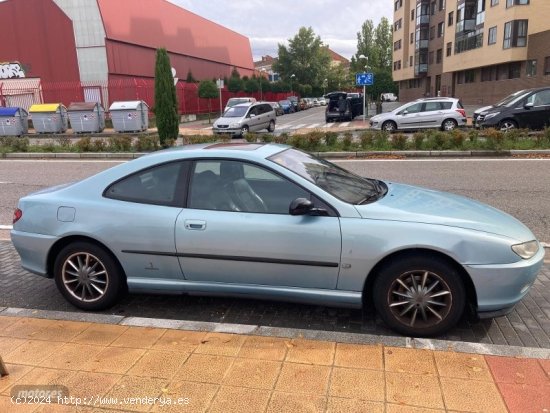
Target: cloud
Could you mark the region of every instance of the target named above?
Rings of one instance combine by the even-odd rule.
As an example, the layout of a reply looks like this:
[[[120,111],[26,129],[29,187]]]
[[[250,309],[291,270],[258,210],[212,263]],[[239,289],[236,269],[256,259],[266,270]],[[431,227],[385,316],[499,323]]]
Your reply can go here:
[[[355,53],[357,44],[357,34],[365,20],[371,19],[376,26],[382,17],[388,18],[391,22],[393,18],[393,2],[389,0],[279,0],[275,1],[253,0],[235,0],[231,1],[213,0],[206,1],[186,0],[169,0],[172,2],[192,12],[244,35],[250,39],[254,59],[267,54],[276,56],[279,43],[286,44],[288,39],[293,37],[302,26],[311,27],[331,49],[349,59]]]

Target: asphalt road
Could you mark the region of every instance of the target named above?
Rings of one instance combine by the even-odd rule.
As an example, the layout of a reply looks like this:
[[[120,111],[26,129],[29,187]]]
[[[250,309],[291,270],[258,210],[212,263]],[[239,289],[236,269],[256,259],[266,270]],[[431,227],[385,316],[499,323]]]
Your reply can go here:
[[[550,180],[547,175],[550,168],[550,159],[484,159],[400,160],[378,160],[340,161],[344,167],[361,175],[392,181],[417,185],[456,193],[481,201],[498,208],[516,217],[530,227],[540,241],[550,243]],[[117,164],[112,161],[46,161],[36,160],[22,161],[0,160],[0,225],[10,225],[14,209],[19,198],[29,193],[49,186],[81,179]]]

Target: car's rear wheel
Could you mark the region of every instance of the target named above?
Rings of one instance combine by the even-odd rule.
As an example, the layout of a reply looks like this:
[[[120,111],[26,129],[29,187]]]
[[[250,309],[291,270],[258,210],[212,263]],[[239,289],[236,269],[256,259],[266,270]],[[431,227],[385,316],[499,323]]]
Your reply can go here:
[[[391,121],[387,121],[383,123],[381,129],[388,132],[392,132],[396,130],[397,130],[397,126],[395,122]]]
[[[499,125],[500,130],[506,132],[517,128],[518,126],[516,122],[510,119],[504,119]]]
[[[457,128],[458,124],[455,120],[451,119],[447,119],[443,121],[442,126],[442,130],[446,131],[450,131],[456,128]]]
[[[275,130],[275,121],[271,120],[268,127],[268,132],[274,132]]]
[[[465,288],[460,276],[455,269],[444,261],[433,258],[419,256],[406,258],[394,261],[382,268],[373,286],[373,294],[375,307],[380,316],[389,327],[402,334],[413,336],[434,336],[441,335],[456,324],[462,315],[465,307]]]
[[[75,242],[63,248],[56,258],[54,265],[54,276],[57,287],[63,296],[73,305],[84,310],[102,310],[110,307],[115,304],[120,294],[123,290],[123,276],[115,259],[104,249],[94,244],[86,242]]]

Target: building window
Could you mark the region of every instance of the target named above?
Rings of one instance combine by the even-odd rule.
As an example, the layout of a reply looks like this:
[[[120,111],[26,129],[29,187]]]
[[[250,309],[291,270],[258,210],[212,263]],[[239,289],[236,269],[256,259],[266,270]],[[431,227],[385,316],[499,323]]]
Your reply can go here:
[[[445,9],[446,5],[446,0],[439,0],[439,11],[441,11]]]
[[[410,62],[409,66],[413,66],[413,56],[410,56]]]
[[[429,52],[429,57],[428,62],[429,64],[433,64],[434,60],[434,52],[432,51]]]
[[[436,10],[436,1],[434,1],[436,0],[432,1],[430,8],[431,15],[434,15]]]
[[[436,63],[440,64],[441,62],[442,64],[442,49],[438,49],[436,53]]]
[[[430,40],[434,39],[435,35],[435,26],[431,26],[433,27],[430,27],[430,35],[429,33]]]
[[[497,76],[497,67],[495,66],[490,66],[488,67],[483,67],[481,70],[481,81],[483,82],[496,80]]]
[[[414,40],[414,33],[410,33],[410,44],[413,44]]]
[[[527,5],[529,4],[529,0],[507,0],[506,3],[506,7],[508,8],[517,5]]]
[[[394,10],[396,11],[400,8],[402,7],[402,0],[396,0],[394,4],[395,4],[395,6]]]
[[[439,38],[443,36],[444,32],[444,22],[440,22],[438,25],[437,32],[437,37]]]
[[[491,0],[491,7],[495,6],[499,4],[499,0]]]
[[[467,83],[475,83],[475,69],[472,69],[464,71],[464,82]]]
[[[448,13],[448,26],[452,26],[454,22],[454,12],[452,11]]]
[[[508,69],[509,73],[508,74],[508,78],[511,79],[520,78],[521,74],[521,62],[512,62],[511,64],[510,62]]]
[[[526,65],[526,74],[528,77],[535,76],[536,76],[537,62],[537,60],[527,60]]]
[[[446,55],[447,57],[451,56],[452,52],[452,42],[448,42],[446,48]]]
[[[400,50],[402,45],[401,40],[401,39],[397,41],[394,44],[394,51],[399,50]]]
[[[495,26],[490,28],[489,27],[488,36],[488,45],[495,44],[497,40],[497,26]]]
[[[482,28],[473,32],[457,35],[455,37],[455,48],[454,53],[457,54],[482,47],[483,45],[483,30]]]
[[[548,57],[545,57],[545,61],[544,72],[545,75],[549,75],[550,73],[550,56],[546,56]]]
[[[411,21],[415,20],[414,19],[414,9],[412,9],[411,12]]]
[[[513,47],[525,47],[527,43],[528,20],[513,20],[515,21],[506,22],[504,28],[504,35],[503,48],[506,49]]]
[[[399,19],[398,21],[394,23],[394,31],[397,31],[401,29],[402,25],[402,19]]]

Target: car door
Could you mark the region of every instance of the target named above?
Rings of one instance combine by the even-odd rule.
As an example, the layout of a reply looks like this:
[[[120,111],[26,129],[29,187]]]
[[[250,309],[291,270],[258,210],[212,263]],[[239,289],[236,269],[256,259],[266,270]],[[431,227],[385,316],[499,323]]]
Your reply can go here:
[[[536,92],[526,98],[522,107],[517,110],[516,115],[517,120],[520,127],[524,127],[532,129],[542,129],[550,124],[550,89],[545,89]]]
[[[419,102],[420,103],[415,103],[408,106],[396,114],[396,121],[398,129],[413,129],[419,127],[420,115],[423,103]]]
[[[444,113],[441,109],[441,103],[437,101],[426,101],[423,105],[418,117],[418,127],[429,128],[438,127],[442,125],[440,120]]]
[[[290,202],[299,197],[312,198],[309,193],[291,181],[263,167],[241,161],[223,160],[197,160],[193,167],[187,205],[178,218],[175,231],[177,252],[185,278],[192,281],[331,289],[336,287],[339,270],[341,250],[341,235],[339,218],[334,213],[329,216],[292,216],[288,213]]]

